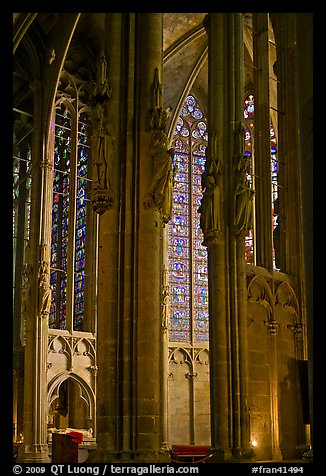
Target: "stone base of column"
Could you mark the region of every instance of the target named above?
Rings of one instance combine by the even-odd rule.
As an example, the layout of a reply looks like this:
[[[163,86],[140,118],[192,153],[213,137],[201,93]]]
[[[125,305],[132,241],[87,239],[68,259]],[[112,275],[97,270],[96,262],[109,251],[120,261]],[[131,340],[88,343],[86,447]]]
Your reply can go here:
[[[249,447],[245,448],[234,448],[232,451],[232,455],[230,459],[228,460],[231,462],[248,462],[255,461],[255,454],[253,448]]]
[[[225,461],[226,453],[225,455],[225,450],[221,448],[216,448],[212,447],[209,451],[210,452],[209,457],[210,458],[206,459],[206,463],[224,463]]]
[[[17,459],[17,463],[31,463],[35,464],[42,463],[50,463],[51,461],[48,452],[48,445],[43,445],[35,445],[27,446],[21,445],[18,452]]]
[[[84,462],[89,463],[112,463],[121,462],[121,457],[123,453],[120,451],[116,451],[105,449],[103,449],[98,447],[94,450],[89,450],[88,459]],[[128,457],[128,453],[125,453],[125,458],[126,462],[132,458]]]
[[[277,448],[273,448],[272,453],[272,460],[275,461],[282,461],[283,459],[283,457],[281,451],[279,447],[275,447]]]
[[[134,455],[134,460],[132,460],[136,463],[163,463],[161,464],[169,463],[171,460],[169,451],[162,449],[161,449],[157,451],[151,450],[138,450]]]

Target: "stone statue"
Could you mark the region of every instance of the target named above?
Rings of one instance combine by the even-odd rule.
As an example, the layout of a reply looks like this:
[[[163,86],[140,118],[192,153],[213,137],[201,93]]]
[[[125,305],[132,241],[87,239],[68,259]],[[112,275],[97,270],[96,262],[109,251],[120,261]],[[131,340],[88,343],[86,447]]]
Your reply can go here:
[[[219,179],[218,177],[221,172],[221,160],[214,157],[207,163],[207,167],[202,175],[202,183],[203,195],[200,206],[198,210],[200,214],[200,225],[204,235],[204,240],[203,245],[207,245],[210,238],[218,238],[221,232],[221,229],[220,188],[218,183]]]
[[[162,211],[165,222],[171,218],[172,210],[172,162],[175,152],[174,148],[168,148],[167,144],[168,140],[166,134],[161,130],[153,132],[151,153],[153,160],[153,174],[147,195],[144,203],[145,209],[153,206]]]
[[[24,314],[28,313],[30,303],[31,289],[31,284],[30,280],[31,274],[31,265],[25,263],[23,267],[22,277],[21,290],[21,313]]]
[[[97,88],[97,93],[96,100],[102,102],[106,99],[111,98],[112,92],[112,87],[108,84],[107,75],[107,59],[102,50],[97,60],[97,78],[96,82]]]
[[[250,187],[247,181],[246,171],[248,164],[245,156],[235,156],[234,186],[235,208],[235,233],[238,235],[249,230],[251,226],[252,203],[254,194],[254,191]]]
[[[47,317],[50,311],[51,304],[52,300],[52,288],[49,284],[49,264],[45,261],[41,261],[39,272],[39,291],[40,313],[42,317]]]
[[[166,268],[164,266],[163,273],[162,295],[162,321],[161,325],[164,331],[168,330],[169,324],[170,315],[169,304],[169,292],[168,277],[168,273]]]
[[[92,141],[92,151],[94,167],[95,168],[93,180],[95,188],[106,189],[110,190],[109,163],[113,153],[114,142],[114,137],[109,133],[108,128],[104,123],[103,112],[104,114],[103,108],[100,104],[96,104],[94,113],[97,119],[93,122],[94,126]]]

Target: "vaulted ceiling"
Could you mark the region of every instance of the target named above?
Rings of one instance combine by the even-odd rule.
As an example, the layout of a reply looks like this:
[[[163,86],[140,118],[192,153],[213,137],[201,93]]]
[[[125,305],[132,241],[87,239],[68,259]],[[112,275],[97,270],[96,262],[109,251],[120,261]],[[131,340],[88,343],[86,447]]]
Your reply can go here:
[[[205,13],[163,13],[163,53],[164,67],[163,86],[164,107],[171,107],[174,115],[178,113],[187,94],[191,93],[195,95],[203,111],[207,114],[208,88],[207,35],[204,25]],[[14,30],[14,50],[17,51],[14,72],[14,95],[15,99],[26,90],[26,85],[31,79],[30,67],[26,63],[27,54],[20,40],[27,31],[30,39],[36,40],[40,50],[35,53],[35,65],[37,54],[44,62],[44,55],[54,41],[56,36],[63,34],[68,14],[60,13],[13,13]],[[105,28],[105,15],[101,13],[81,13],[76,21],[75,35],[83,35],[86,39],[90,49],[96,52],[98,43]],[[245,57],[245,64],[249,64],[252,60],[251,14],[245,14],[244,31]],[[252,67],[245,68],[245,85],[252,84]],[[23,105],[23,96],[19,102]],[[29,42],[24,42],[26,46]]]

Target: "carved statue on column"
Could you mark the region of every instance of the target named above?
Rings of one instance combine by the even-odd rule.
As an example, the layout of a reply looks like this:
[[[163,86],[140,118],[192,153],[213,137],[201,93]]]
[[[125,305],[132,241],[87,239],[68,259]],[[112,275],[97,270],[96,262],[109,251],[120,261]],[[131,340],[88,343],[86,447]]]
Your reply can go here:
[[[145,199],[144,200],[144,207],[147,208],[154,207],[162,211],[164,223],[166,223],[171,219],[172,213],[172,185],[173,175],[172,162],[175,152],[174,148],[168,148],[168,141],[166,133],[162,130],[153,131],[151,149],[151,153],[153,160],[153,172],[149,188]]]
[[[166,126],[167,120],[171,114],[172,108],[170,107],[163,109],[162,104],[162,90],[161,85],[159,81],[159,75],[158,68],[155,68],[154,75],[154,80],[152,86],[152,106],[149,110],[147,114],[146,120],[147,124],[147,130],[156,130],[158,129],[166,131]]]
[[[22,277],[21,290],[21,313],[23,314],[27,314],[29,310],[31,293],[31,284],[30,280],[31,276],[32,268],[30,264],[25,263],[23,267]]]
[[[163,111],[162,104],[162,89],[159,80],[159,75],[158,68],[155,68],[154,75],[154,80],[152,86],[152,106],[149,110],[146,118],[147,130],[152,131],[151,144],[151,154],[153,161],[153,172],[146,196],[143,200],[144,209],[155,208],[161,212],[163,226],[171,220],[172,216],[172,194],[174,170],[173,172],[172,162],[175,152],[174,148],[168,148],[168,139],[166,133],[166,123],[167,119],[171,113],[171,106]]]
[[[109,128],[108,119],[107,102],[112,93],[112,89],[107,80],[107,59],[102,51],[98,58],[97,65],[97,78],[92,95],[92,107],[91,111],[92,131],[91,152],[93,163],[93,179],[91,196],[94,210],[101,215],[113,206],[113,198],[110,183],[110,165],[113,159],[113,154],[115,139]]]
[[[38,276],[39,282],[39,307],[40,317],[44,318],[48,317],[50,310],[52,299],[52,288],[49,283],[50,278],[49,269],[49,263],[46,259],[46,244],[41,245],[41,257]]]
[[[164,332],[168,330],[169,326],[170,316],[169,299],[169,295],[168,272],[165,266],[162,273],[162,282],[163,280],[162,289],[162,321],[161,325]]]
[[[250,229],[254,191],[248,185],[246,173],[247,165],[247,159],[243,156],[235,157],[234,174],[234,183],[235,211],[235,233],[238,237]]]
[[[102,50],[97,60],[97,82],[96,80],[97,88],[97,96],[98,101],[103,102],[103,100],[110,98],[112,93],[112,88],[109,84],[107,78],[107,59]]]
[[[236,153],[234,157],[234,194],[235,206],[234,215],[235,235],[238,237],[245,235],[251,226],[251,219],[254,193],[249,184],[247,178],[247,173],[249,164],[247,158],[244,154],[245,146],[245,125],[240,122],[238,127],[235,132],[235,147]]]
[[[203,193],[201,204],[198,210],[200,214],[200,225],[204,235],[203,245],[207,246],[208,244],[215,245],[221,234],[221,192],[219,182],[219,176],[222,171],[222,163],[220,158],[218,157],[216,147],[216,136],[212,136],[212,141],[213,151],[210,157],[207,159],[205,171],[203,172],[201,182]],[[208,148],[206,150],[207,153]]]

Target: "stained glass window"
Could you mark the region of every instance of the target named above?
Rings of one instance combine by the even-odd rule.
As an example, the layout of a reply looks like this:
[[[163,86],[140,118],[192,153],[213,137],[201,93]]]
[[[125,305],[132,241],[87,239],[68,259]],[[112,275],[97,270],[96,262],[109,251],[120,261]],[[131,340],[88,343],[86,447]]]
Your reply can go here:
[[[175,172],[174,179],[172,219],[169,223],[168,238],[169,279],[170,285],[170,322],[169,337],[170,341],[185,342],[208,341],[208,286],[207,249],[202,245],[203,235],[200,226],[200,216],[198,212],[202,197],[201,182],[201,175],[205,168],[206,157],[205,152],[208,141],[207,125],[205,117],[194,96],[189,95],[186,100],[176,124],[173,140],[173,145],[176,151],[173,162]]]
[[[272,194],[272,209],[273,231],[273,268],[278,269],[276,262],[276,256],[279,237],[278,235],[279,231],[279,183],[278,179],[279,167],[279,163],[277,153],[277,145],[276,136],[272,123],[270,129],[271,153],[271,172]]]
[[[86,252],[86,226],[88,206],[87,190],[88,172],[89,139],[86,134],[87,122],[87,116],[83,114],[73,117],[66,105],[62,103],[57,107],[56,114],[54,151],[54,165],[52,219],[51,266],[52,303],[49,318],[49,327],[53,328],[66,329],[72,325],[74,330],[83,330],[83,326],[85,306]],[[76,135],[76,129],[78,139],[74,142]]]
[[[244,102],[244,110],[245,128],[246,126],[245,135],[245,154],[248,159],[249,163],[249,169],[247,172],[247,182],[252,189],[254,189],[254,156],[253,158],[254,150],[254,96],[251,94],[247,96]],[[245,238],[245,259],[248,264],[254,264],[254,219],[252,219],[252,227],[248,232]]]
[[[30,114],[21,110],[14,110],[13,153],[13,237],[13,288],[14,308],[15,312],[20,312],[20,290],[22,279],[22,267],[25,260],[25,252],[26,244],[30,237],[30,225],[32,170],[32,155],[31,151],[32,131],[32,119]]]
[[[251,94],[247,96],[244,102],[244,117],[246,126],[245,145],[245,154],[249,159],[250,166],[247,176],[248,182],[253,188],[254,180],[254,96]],[[278,173],[279,163],[277,155],[277,141],[273,125],[271,122],[270,129],[271,179],[272,195],[272,225],[273,235],[276,235],[278,224],[278,192],[279,188],[278,177]],[[253,227],[245,238],[246,254],[246,259],[247,263],[254,264],[254,231]],[[273,243],[273,267],[276,268],[275,257],[275,243]]]

